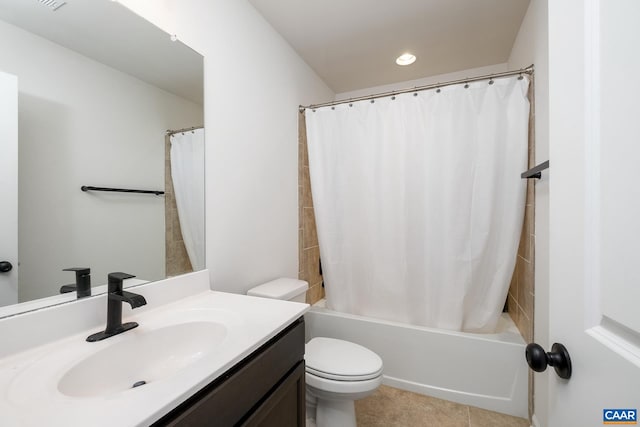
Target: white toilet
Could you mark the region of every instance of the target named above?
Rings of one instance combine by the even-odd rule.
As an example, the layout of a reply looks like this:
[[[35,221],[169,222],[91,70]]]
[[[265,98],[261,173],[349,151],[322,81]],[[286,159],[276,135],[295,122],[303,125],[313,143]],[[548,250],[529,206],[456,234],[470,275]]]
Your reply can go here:
[[[307,419],[314,420],[317,427],[356,427],[354,401],[370,395],[381,385],[383,365],[380,357],[369,349],[347,341],[322,337],[317,337],[310,340],[305,346]],[[300,302],[304,302],[308,285],[305,281],[287,278],[280,278],[253,288],[248,291],[247,295]]]

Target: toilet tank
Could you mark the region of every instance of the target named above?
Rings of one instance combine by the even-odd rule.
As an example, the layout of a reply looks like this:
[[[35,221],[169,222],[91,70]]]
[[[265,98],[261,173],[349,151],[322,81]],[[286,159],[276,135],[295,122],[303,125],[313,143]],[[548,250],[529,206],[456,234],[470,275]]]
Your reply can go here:
[[[306,303],[306,292],[308,288],[308,284],[306,281],[289,278],[279,278],[250,289],[246,295],[275,299]]]

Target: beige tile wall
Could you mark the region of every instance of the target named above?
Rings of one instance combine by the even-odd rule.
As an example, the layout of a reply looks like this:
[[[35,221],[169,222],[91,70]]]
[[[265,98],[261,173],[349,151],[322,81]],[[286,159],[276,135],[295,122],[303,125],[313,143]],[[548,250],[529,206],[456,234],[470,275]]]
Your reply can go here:
[[[533,338],[534,288],[534,244],[535,240],[534,225],[534,182],[530,179],[527,188],[527,196],[524,221],[521,233],[518,255],[508,294],[508,311],[521,333],[526,342],[531,342]]]
[[[165,254],[166,276],[175,276],[193,271],[183,240],[180,226],[178,216],[174,190],[172,182],[171,171],[170,148],[170,138],[168,134],[165,138]]]
[[[516,264],[509,289],[507,305],[509,313],[526,341],[531,342],[533,338],[534,288],[534,278],[535,212],[535,179],[528,179],[527,184],[527,189],[525,214],[520,239]],[[534,130],[535,106],[533,94],[533,82],[530,87],[529,98],[531,102],[531,108],[529,124],[529,168],[535,166]]]
[[[309,282],[309,290],[307,293],[307,303],[312,304],[323,298],[325,294],[322,285],[323,278],[319,270],[319,264],[320,256],[313,204],[311,193],[306,133],[306,126],[304,113],[299,113],[299,207],[299,279]]]
[[[525,213],[518,251],[517,259],[508,294],[507,305],[509,314],[527,343],[533,342],[534,330],[534,315],[535,279],[534,272],[535,250],[535,183],[536,179],[529,179],[527,183],[527,191]],[[529,123],[529,168],[535,167],[535,99],[533,91],[534,85],[532,80],[528,96],[531,103]],[[533,412],[533,402],[534,384],[533,371],[529,370],[529,411],[530,419]]]

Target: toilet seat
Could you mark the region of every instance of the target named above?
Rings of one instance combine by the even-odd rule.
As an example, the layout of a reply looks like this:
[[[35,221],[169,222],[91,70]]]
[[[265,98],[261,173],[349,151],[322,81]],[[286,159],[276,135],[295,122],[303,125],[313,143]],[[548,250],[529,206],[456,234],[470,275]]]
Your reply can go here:
[[[337,381],[346,381],[344,382],[353,381],[364,381],[368,380],[373,379],[381,375],[382,371],[382,368],[376,372],[370,374],[362,375],[351,375],[347,376],[343,375],[338,375],[330,373],[317,370],[307,366],[306,368],[306,372],[315,376],[326,379]]]
[[[317,377],[335,381],[365,381],[375,379],[381,375],[383,367],[382,360],[377,354],[366,348],[357,344],[343,340],[321,337],[316,337],[309,341],[305,347],[306,372]]]
[[[356,400],[368,395],[382,384],[382,375],[372,379],[359,381],[339,381],[323,378],[310,373],[306,371],[305,378],[306,386],[311,389],[313,394],[326,398],[334,398],[337,396],[348,396],[349,399]]]

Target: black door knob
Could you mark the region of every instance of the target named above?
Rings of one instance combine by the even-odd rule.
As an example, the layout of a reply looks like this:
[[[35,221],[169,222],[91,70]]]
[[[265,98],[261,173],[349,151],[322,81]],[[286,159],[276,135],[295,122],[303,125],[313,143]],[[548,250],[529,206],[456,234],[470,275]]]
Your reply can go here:
[[[553,344],[551,352],[545,352],[541,346],[535,343],[531,343],[527,345],[525,352],[526,361],[531,369],[537,372],[542,372],[546,370],[547,366],[553,366],[558,376],[564,379],[570,379],[572,372],[571,360],[567,349],[562,344],[556,343]]]
[[[0,261],[0,273],[5,273],[11,271],[13,267],[11,263],[7,261]]]

